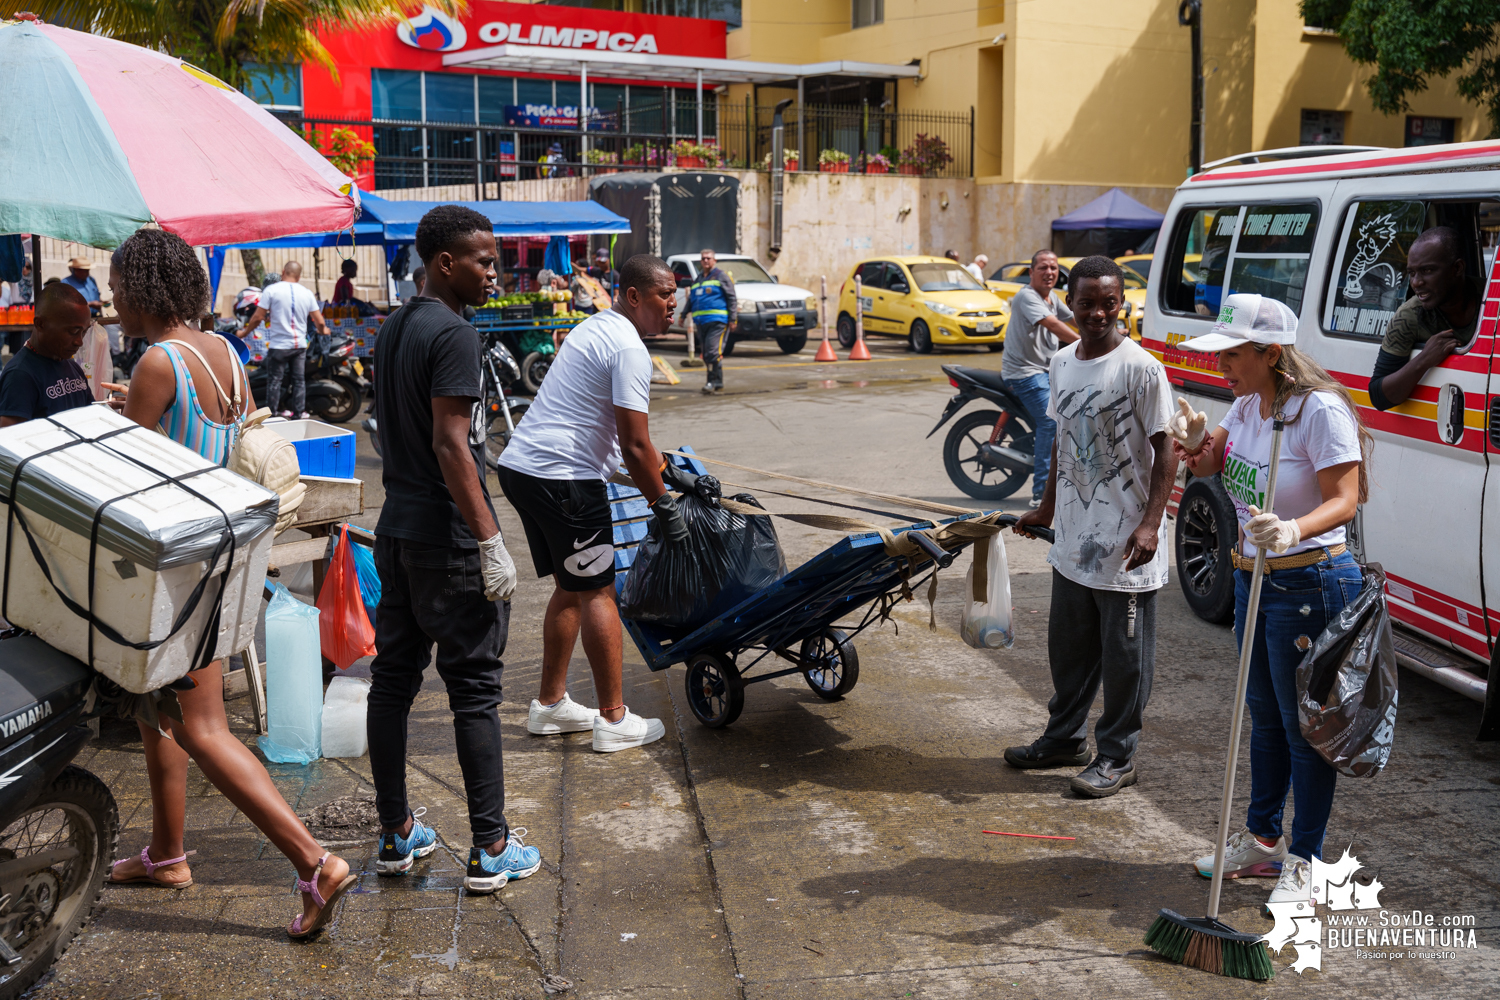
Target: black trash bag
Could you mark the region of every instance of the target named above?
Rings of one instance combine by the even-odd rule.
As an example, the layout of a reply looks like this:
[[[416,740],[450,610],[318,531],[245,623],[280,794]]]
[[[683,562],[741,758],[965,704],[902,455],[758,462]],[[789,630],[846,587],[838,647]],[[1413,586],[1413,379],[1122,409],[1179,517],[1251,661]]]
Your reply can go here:
[[[1307,653],[1296,674],[1300,731],[1313,748],[1340,773],[1352,777],[1375,776],[1387,763],[1392,747],[1398,700],[1398,673],[1385,594],[1385,577],[1379,565],[1366,566],[1363,587],[1357,596],[1330,622]]]
[[[786,564],[770,517],[735,514],[689,493],[677,499],[690,534],[687,543],[673,546],[662,537],[659,525],[653,517],[620,594],[620,614],[623,619],[691,630],[714,619],[786,574]],[[749,493],[731,498],[740,502],[760,506]]]

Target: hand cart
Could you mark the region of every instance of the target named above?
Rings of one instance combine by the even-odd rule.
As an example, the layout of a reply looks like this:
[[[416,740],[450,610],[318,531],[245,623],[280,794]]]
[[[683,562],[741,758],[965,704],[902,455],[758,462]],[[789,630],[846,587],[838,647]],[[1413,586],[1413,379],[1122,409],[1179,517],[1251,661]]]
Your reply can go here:
[[[650,670],[663,670],[676,663],[687,664],[686,693],[690,710],[705,727],[718,728],[732,724],[743,710],[745,684],[801,673],[816,696],[829,701],[840,700],[859,679],[859,659],[852,637],[889,616],[891,607],[930,579],[931,574],[950,565],[969,540],[950,541],[945,549],[921,533],[911,536],[924,555],[915,557],[888,555],[879,533],[867,532],[847,536],[711,622],[690,631],[627,620],[623,621]],[[638,489],[611,483],[607,485],[613,521],[617,594],[621,589],[653,517]],[[891,530],[894,535],[986,516],[978,513],[936,522],[924,521]],[[696,459],[671,456],[672,462],[700,476],[708,470]],[[749,674],[773,655],[793,666]],[[846,631],[833,625],[863,609],[859,623]]]

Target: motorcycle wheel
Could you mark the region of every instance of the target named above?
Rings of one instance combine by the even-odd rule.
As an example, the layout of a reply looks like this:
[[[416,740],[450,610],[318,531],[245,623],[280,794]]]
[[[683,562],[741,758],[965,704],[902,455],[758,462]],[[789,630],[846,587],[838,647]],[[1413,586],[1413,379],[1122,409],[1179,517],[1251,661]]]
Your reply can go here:
[[[118,815],[116,803],[107,787],[89,771],[69,765],[35,802],[0,831],[0,862],[13,863],[34,854],[70,847],[78,851],[75,856],[27,874],[24,888],[0,918],[0,935],[21,957],[20,963],[0,967],[0,1000],[13,1000],[32,987],[63,953],[87,923],[97,903],[117,843]]]
[[[319,396],[309,400],[310,407],[320,419],[333,424],[344,424],[357,415],[361,403],[362,391],[358,384],[352,380],[339,376],[335,376],[327,380],[339,390],[334,393]]]
[[[485,452],[487,465],[493,470],[498,470],[500,456],[510,441],[511,433],[507,428],[503,413],[495,412],[489,419],[487,426]],[[518,424],[531,405],[530,401],[521,399],[508,399],[512,424]]]
[[[985,464],[980,458],[980,446],[989,442],[990,435],[1001,414],[993,409],[968,412],[956,421],[945,439],[943,452],[945,468],[952,482],[968,495],[981,500],[998,500],[1011,496],[1029,477],[1029,472],[1009,470]],[[1029,430],[1018,436],[1015,431],[1020,425],[1014,414],[996,443],[1020,450],[1030,450],[1033,436]]]
[[[555,355],[530,352],[523,360],[520,367],[520,378],[522,390],[530,395],[534,396],[539,392],[542,380],[550,369],[554,359]]]

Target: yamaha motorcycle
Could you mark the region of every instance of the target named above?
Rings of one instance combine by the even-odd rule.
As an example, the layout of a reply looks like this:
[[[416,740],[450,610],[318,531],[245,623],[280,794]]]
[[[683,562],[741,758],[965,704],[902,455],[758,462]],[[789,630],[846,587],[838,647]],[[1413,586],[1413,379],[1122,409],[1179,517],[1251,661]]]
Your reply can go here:
[[[970,402],[984,400],[998,406],[1000,410],[980,409],[968,412],[954,423],[945,440],[943,450],[945,468],[952,482],[968,496],[989,501],[1004,499],[1016,492],[1033,472],[1035,429],[1020,398],[1007,388],[997,371],[945,364],[942,369],[958,393],[951,399],[937,424],[927,436],[932,436]]]
[[[337,334],[326,336],[316,335],[312,338],[304,363],[307,408],[318,418],[329,423],[342,424],[357,416],[368,383],[353,369],[354,339]],[[249,388],[260,405],[265,405],[268,376],[266,368],[263,364],[249,372]],[[283,378],[283,403],[289,392],[289,379]]]
[[[31,988],[63,953],[87,923],[97,903],[117,845],[119,812],[111,792],[94,774],[70,763],[96,733],[94,672],[75,659],[51,648],[32,635],[13,630],[0,633],[0,1000],[12,1000]]]

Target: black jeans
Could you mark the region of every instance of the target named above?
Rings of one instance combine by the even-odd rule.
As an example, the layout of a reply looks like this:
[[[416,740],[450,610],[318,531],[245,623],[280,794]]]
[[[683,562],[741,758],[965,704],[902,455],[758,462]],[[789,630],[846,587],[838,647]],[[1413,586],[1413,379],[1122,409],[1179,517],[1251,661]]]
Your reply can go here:
[[[265,405],[275,413],[282,411],[282,392],[283,380],[290,368],[290,401],[286,409],[298,415],[306,411],[305,364],[306,353],[305,349],[269,349],[266,353],[267,384]]]
[[[371,770],[380,822],[387,828],[399,827],[407,819],[406,765],[408,716],[436,644],[436,667],[448,690],[474,845],[486,847],[509,836],[504,813],[504,781],[500,723],[497,708],[501,700],[502,655],[506,643],[510,605],[485,599],[478,551],[435,547],[377,535],[374,557],[382,589],[376,617],[376,656],[371,666],[372,686],[368,699],[367,724]]]

